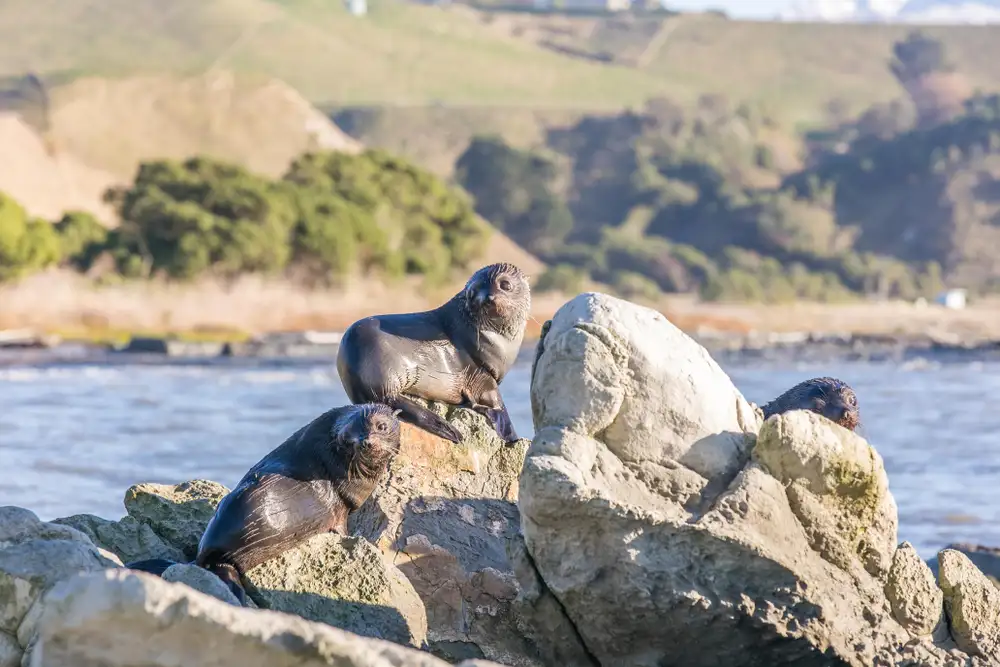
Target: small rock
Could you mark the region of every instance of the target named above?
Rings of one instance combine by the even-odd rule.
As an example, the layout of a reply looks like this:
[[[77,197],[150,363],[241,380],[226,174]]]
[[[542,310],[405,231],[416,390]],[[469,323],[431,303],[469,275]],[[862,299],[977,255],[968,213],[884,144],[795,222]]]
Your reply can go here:
[[[407,579],[396,567],[388,563],[373,545],[360,537],[346,538],[330,533],[315,536],[301,546],[263,563],[246,573],[244,582],[248,594],[259,607],[296,614],[309,620],[321,622],[362,635],[420,647],[426,640],[427,626],[426,613],[420,599]]]
[[[124,502],[127,514],[140,522],[146,524],[167,544],[183,553],[185,560],[193,560],[196,556],[199,541],[218,504],[230,491],[223,486],[208,480],[194,480],[175,485],[145,483],[132,486],[126,492]]]
[[[178,563],[167,568],[161,576],[164,581],[184,584],[198,591],[232,605],[241,606],[235,595],[221,579],[213,573],[201,567],[191,564]]]
[[[186,558],[182,551],[168,544],[156,534],[150,526],[140,522],[132,516],[126,516],[119,521],[110,521],[93,515],[82,514],[54,520],[53,523],[70,526],[86,534],[94,544],[115,554],[125,563],[155,558],[161,558],[182,563]]]
[[[944,620],[943,611],[943,593],[937,585],[933,574],[909,542],[903,542],[897,549],[893,557],[888,581],[886,585],[886,594],[896,620],[914,636],[931,636]]]
[[[951,634],[959,648],[967,653],[1000,662],[1000,592],[972,562],[967,556],[955,550],[944,550],[937,554],[940,566],[939,584],[944,596],[944,604],[948,617]]]
[[[228,667],[448,667],[446,663],[426,653],[387,642],[360,637],[338,629],[285,614],[235,607],[182,585],[140,572],[118,570],[78,575],[57,585],[45,597],[34,667],[98,666],[103,667]],[[479,662],[475,667],[500,667]]]

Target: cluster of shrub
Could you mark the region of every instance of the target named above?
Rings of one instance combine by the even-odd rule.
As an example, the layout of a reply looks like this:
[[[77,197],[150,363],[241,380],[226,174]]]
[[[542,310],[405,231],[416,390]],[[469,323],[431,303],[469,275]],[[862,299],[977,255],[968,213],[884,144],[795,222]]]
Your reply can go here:
[[[337,153],[307,153],[295,161],[281,180],[266,179],[235,165],[203,158],[184,161],[155,161],[142,164],[132,185],[105,194],[118,211],[122,223],[110,230],[86,213],[70,212],[54,224],[29,217],[18,203],[0,194],[0,280],[11,280],[56,264],[88,271],[99,261],[113,263],[114,275],[132,279],[164,276],[181,281],[208,275],[225,278],[247,273],[282,274],[313,284],[329,284],[356,273],[374,273],[389,278],[418,273],[431,282],[446,279],[453,268],[464,268],[480,256],[491,229],[478,219],[466,194],[407,161],[376,149],[356,155]]]
[[[775,136],[774,124],[745,108],[729,109],[724,101],[706,99],[697,109],[684,109],[663,100],[650,103],[644,110],[601,119],[590,118],[548,140],[546,149],[519,149],[494,136],[476,137],[456,162],[456,179],[474,198],[478,212],[551,265],[538,287],[574,290],[587,279],[603,281],[626,295],[652,297],[663,292],[698,293],[705,299],[784,301],[799,299],[837,301],[873,294],[908,299],[937,294],[948,271],[959,273],[972,290],[987,291],[994,271],[970,229],[1000,225],[983,212],[1000,191],[1000,165],[1000,96],[974,95],[950,119],[878,133],[856,132],[845,148],[818,150],[801,170],[782,171],[766,138]],[[963,193],[953,184],[974,177],[977,191]]]

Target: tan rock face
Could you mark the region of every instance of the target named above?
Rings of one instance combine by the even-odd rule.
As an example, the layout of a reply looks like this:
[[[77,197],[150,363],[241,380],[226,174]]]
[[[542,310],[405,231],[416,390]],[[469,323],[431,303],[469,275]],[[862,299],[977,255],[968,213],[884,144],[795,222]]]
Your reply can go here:
[[[349,519],[349,529],[378,545],[409,579],[427,610],[429,649],[447,660],[483,657],[516,667],[542,664],[534,645],[527,638],[511,604],[520,590],[507,554],[509,541],[518,534],[517,483],[528,441],[505,445],[485,418],[467,409],[425,403],[457,428],[465,438],[458,446],[404,423],[400,452],[386,477],[364,506]]]
[[[670,324],[661,314],[602,294],[583,294],[563,306],[544,330],[531,381],[536,432],[520,479],[519,505],[525,548],[517,570],[521,588],[518,603],[534,634],[547,639],[548,664],[596,666],[684,664],[687,667],[726,665],[907,665],[904,649],[913,637],[896,619],[885,589],[896,552],[896,508],[877,452],[858,436],[809,412],[786,413],[761,423],[759,411],[749,404],[703,348]],[[974,664],[968,656],[953,656],[931,642],[905,649],[928,664]],[[901,614],[919,630],[921,601],[897,601]],[[917,590],[902,564],[896,569],[895,590]]]
[[[973,656],[979,656],[1000,663],[1000,592],[966,555],[954,550],[944,550],[938,554],[939,568],[939,585],[943,592],[945,609],[948,616],[951,634],[959,648]]]
[[[448,664],[428,654],[380,640],[364,638],[327,626],[282,613],[236,607],[179,584],[167,582],[145,573],[122,570],[76,576],[58,585],[44,599],[44,610],[37,624],[40,630],[30,667],[191,667],[442,667]],[[480,667],[497,667],[484,663]],[[470,662],[461,667],[474,667]]]
[[[387,562],[375,547],[362,538],[346,538],[332,534],[316,535],[304,544],[262,564],[246,573],[245,582],[248,594],[259,607],[296,614],[308,620],[322,622],[357,634],[420,647],[425,644],[427,632],[427,619],[423,604],[407,578],[394,566]]]

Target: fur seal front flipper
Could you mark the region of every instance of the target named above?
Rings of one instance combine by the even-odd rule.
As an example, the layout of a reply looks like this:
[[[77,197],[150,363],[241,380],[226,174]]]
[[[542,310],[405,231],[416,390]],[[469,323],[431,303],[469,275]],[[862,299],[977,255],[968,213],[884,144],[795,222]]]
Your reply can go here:
[[[345,390],[352,403],[380,402],[399,410],[403,420],[453,442],[461,442],[461,435],[443,419],[413,402],[413,397],[472,409],[487,417],[507,444],[517,439],[509,414],[500,394],[499,386],[515,361],[521,346],[530,309],[530,289],[526,276],[513,264],[499,263],[482,268],[473,275],[462,290],[440,307],[425,312],[369,316],[352,324],[342,335],[337,356],[337,370]]]
[[[246,595],[241,583],[244,574],[258,565],[298,546],[316,534],[332,531],[347,536],[347,517],[365,502],[399,449],[400,423],[392,410],[384,404],[362,404],[329,410],[295,433],[253,466],[219,504],[200,541],[194,564],[213,572],[226,583],[243,604]],[[159,575],[173,563],[164,559],[150,559],[129,563],[126,567]]]
[[[462,440],[461,434],[443,418],[430,410],[402,396],[396,396],[383,401],[394,409],[399,410],[400,416],[403,420],[451,442],[458,443]]]

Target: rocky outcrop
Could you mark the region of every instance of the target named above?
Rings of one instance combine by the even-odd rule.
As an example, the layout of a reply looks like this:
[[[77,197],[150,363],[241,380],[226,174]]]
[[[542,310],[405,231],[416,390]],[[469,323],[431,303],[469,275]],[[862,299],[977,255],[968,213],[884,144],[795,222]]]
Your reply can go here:
[[[132,667],[139,664],[145,667],[229,667],[444,667],[448,664],[426,653],[379,640],[364,638],[324,625],[279,612],[238,608],[179,584],[167,582],[144,573],[121,570],[78,575],[57,585],[45,597],[36,624],[37,636],[31,667]],[[464,661],[459,667],[490,667],[491,663]]]
[[[594,666],[699,665],[986,665],[980,657],[965,655],[922,635],[935,622],[937,598],[906,550],[896,558],[896,511],[880,456],[861,437],[804,410],[775,416],[765,422],[707,353],[657,312],[603,295],[585,294],[564,305],[546,328],[536,356],[531,393],[536,432],[521,475],[519,500],[525,548],[517,571],[522,589],[517,605],[544,645],[549,664]],[[965,606],[964,617],[977,615]]]
[[[463,434],[463,442],[456,445],[404,423],[400,451],[387,476],[362,508],[349,519],[350,530],[378,545],[409,579],[426,608],[429,650],[448,660],[483,657],[516,667],[543,664],[511,606],[520,589],[507,554],[510,541],[518,535],[517,484],[528,443],[527,439],[506,446],[486,419],[471,410],[423,402],[444,417]]]
[[[939,584],[943,592],[945,609],[948,616],[951,634],[959,648],[971,655],[988,659],[1000,665],[1000,592],[972,562],[967,556],[955,550],[945,550],[939,553]]]
[[[347,538],[332,534],[316,535],[304,544],[262,564],[246,573],[245,582],[248,594],[259,607],[292,613],[309,620],[322,622],[363,636],[383,639],[420,648],[426,642],[427,620],[423,604],[407,578],[394,566],[388,563],[374,546],[362,538]]]
[[[226,487],[215,482],[204,480],[194,480],[175,485],[143,483],[132,486],[125,493],[124,504],[129,517],[151,528],[164,543],[181,552],[186,560],[193,560],[197,553],[198,543],[217,506],[229,491]],[[148,554],[145,558],[156,557]]]

